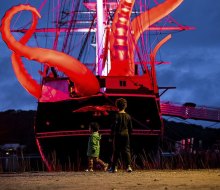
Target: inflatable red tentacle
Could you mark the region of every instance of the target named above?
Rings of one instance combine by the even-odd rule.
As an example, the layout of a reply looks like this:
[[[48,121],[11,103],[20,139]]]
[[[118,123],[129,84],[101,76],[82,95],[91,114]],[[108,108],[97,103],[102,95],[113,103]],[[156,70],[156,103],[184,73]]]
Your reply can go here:
[[[137,44],[138,40],[143,32],[147,30],[150,25],[154,24],[169,14],[179,6],[183,1],[184,0],[166,0],[166,1],[147,11],[141,14],[134,19],[131,23],[131,28],[133,32],[133,39],[134,43],[129,43],[129,49],[131,57],[132,64],[134,65],[134,53],[135,45]]]
[[[35,8],[28,5],[18,5],[7,11],[5,15],[2,20],[2,27],[1,25],[2,37],[3,39],[10,49],[20,56],[26,57],[31,60],[35,60],[41,63],[45,63],[51,67],[55,67],[59,70],[65,73],[75,85],[75,87],[79,96],[86,96],[93,95],[99,92],[100,87],[97,79],[89,69],[84,65],[76,59],[64,53],[53,50],[40,48],[34,48],[26,46],[16,40],[10,32],[10,22],[13,16],[18,12],[24,10],[28,10],[34,13],[40,17],[39,14]],[[25,43],[25,38],[24,41]]]
[[[114,19],[112,25],[112,32],[110,40],[111,54],[111,69],[108,75],[124,75],[122,76],[134,75],[134,61],[135,45],[137,44],[138,40],[143,32],[148,29],[149,26],[157,22],[161,19],[166,16],[180,5],[184,0],[168,0],[145,12],[136,17],[131,23],[129,22],[131,13],[135,0],[121,0],[115,14]],[[132,32],[132,35],[128,33],[129,26]]]
[[[109,76],[127,76],[132,75],[133,72],[131,72],[130,63],[129,65],[130,58],[128,48],[128,40],[130,21],[130,17],[134,4],[135,0],[121,0],[115,14],[112,25],[112,31],[110,39],[111,59],[111,69],[109,73]]]
[[[32,95],[36,98],[39,99],[41,95],[41,85],[34,79],[31,76],[27,71],[25,68],[21,58],[18,54],[12,53],[11,60],[12,58],[12,65],[16,76],[18,80],[25,89]],[[33,34],[38,22],[38,17],[34,12],[32,13],[33,19],[32,24],[31,26],[25,34],[19,41],[20,43],[25,44],[26,44]]]
[[[170,39],[171,39],[172,35],[170,34],[168,35],[164,38],[156,45],[154,49],[151,53],[150,55],[151,69],[152,81],[153,82],[152,86],[154,90],[155,93],[158,93],[158,86],[156,84],[156,74],[155,65],[156,55],[160,47],[164,44]]]
[[[11,57],[12,61],[12,65],[16,76],[18,80],[21,84],[26,90],[27,91],[33,96],[38,99],[41,97],[41,90],[42,88],[40,84],[35,80],[31,77],[31,76],[27,71],[24,66],[20,56],[14,53],[13,53]]]

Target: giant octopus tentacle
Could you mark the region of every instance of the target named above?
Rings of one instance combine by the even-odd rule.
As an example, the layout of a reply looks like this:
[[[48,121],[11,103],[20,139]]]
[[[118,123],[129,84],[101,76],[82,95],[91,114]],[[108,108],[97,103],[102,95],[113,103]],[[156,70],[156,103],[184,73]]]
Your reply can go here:
[[[155,93],[158,93],[158,86],[155,84],[156,80],[156,76],[155,65],[156,55],[160,47],[164,44],[170,39],[171,39],[171,36],[173,35],[170,34],[168,35],[164,38],[157,44],[152,52],[151,51],[150,58],[151,68],[152,82],[152,86],[154,90]]]
[[[184,0],[166,0],[165,2],[158,5],[150,10],[143,13],[138,16],[130,23],[130,17],[131,13],[135,0],[121,0],[117,9],[115,15],[112,25],[112,32],[110,40],[111,54],[111,61],[112,67],[108,75],[119,76],[134,76],[134,59],[135,47],[141,34],[148,29],[149,26],[157,22],[161,19],[166,16],[181,4]],[[128,32],[130,28],[131,29],[131,33]]]
[[[10,49],[19,55],[13,56],[13,61],[21,65],[21,59],[20,62],[17,56],[27,57],[28,59],[37,61],[41,63],[49,65],[51,67],[56,67],[60,71],[64,72],[70,79],[70,80],[74,82],[77,94],[80,96],[86,96],[93,95],[99,92],[100,87],[97,79],[89,69],[78,60],[64,53],[53,50],[48,49],[38,48],[29,47],[24,45],[30,37],[31,32],[26,35],[26,39],[24,38],[19,43],[10,32],[10,23],[13,16],[20,11],[27,10],[40,17],[40,15],[35,8],[28,5],[19,5],[12,8],[8,11],[6,13],[2,20],[1,33],[2,31],[2,38]],[[23,71],[22,75],[22,86],[24,82],[26,89],[35,97],[39,98],[40,92],[31,92],[33,91],[29,88],[40,87],[32,82],[30,83],[31,87],[27,86],[27,82],[30,78],[29,74],[21,67],[17,67]],[[36,27],[33,25],[32,23],[32,27]]]
[[[31,94],[36,98],[39,99],[41,95],[41,90],[42,88],[40,84],[38,84],[36,80],[32,78],[32,77],[27,71],[25,68],[20,55],[13,52],[11,57],[13,69],[17,78],[24,88]],[[35,29],[38,22],[38,18],[36,14],[32,13],[33,19],[31,27],[28,30],[25,34],[19,41],[19,42],[23,44],[23,45],[27,43],[27,42],[31,37],[34,32]]]
[[[128,53],[129,53],[128,48],[128,37],[130,22],[130,18],[131,14],[134,4],[135,0],[121,0],[116,10],[112,24],[112,31],[110,37],[111,60],[111,69],[109,73],[109,76],[127,76],[131,75],[131,70],[129,64],[129,58],[130,60]]]
[[[145,31],[153,24],[154,24],[169,14],[179,6],[183,1],[184,0],[166,0],[166,1],[147,11],[134,18],[132,22],[131,23],[131,28],[133,36],[132,35],[133,43],[129,43],[129,51],[130,57],[132,62],[131,65],[134,65],[134,55],[135,51],[134,50],[139,38],[140,38],[141,34]]]

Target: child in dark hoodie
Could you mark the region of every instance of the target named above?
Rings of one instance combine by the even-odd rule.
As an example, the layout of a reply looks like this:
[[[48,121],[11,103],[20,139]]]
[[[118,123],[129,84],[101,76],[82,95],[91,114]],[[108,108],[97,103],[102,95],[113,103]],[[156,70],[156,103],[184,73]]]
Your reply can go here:
[[[87,155],[88,157],[88,169],[85,170],[88,171],[92,172],[93,170],[93,162],[97,163],[95,164],[100,164],[103,168],[104,171],[107,171],[108,167],[108,164],[104,162],[99,158],[100,150],[100,143],[101,135],[99,133],[99,124],[95,122],[91,122],[93,123],[90,123],[89,128],[91,132],[91,134],[88,141]]]

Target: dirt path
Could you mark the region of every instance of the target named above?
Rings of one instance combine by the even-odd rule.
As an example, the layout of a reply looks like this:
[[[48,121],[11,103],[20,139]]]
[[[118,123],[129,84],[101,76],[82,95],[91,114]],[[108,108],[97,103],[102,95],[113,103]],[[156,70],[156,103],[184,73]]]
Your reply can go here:
[[[0,190],[13,190],[17,189],[26,190],[30,189],[33,190],[53,190],[57,189],[62,190],[102,190],[119,190],[123,189],[138,190],[146,189],[153,190],[172,190],[176,189],[181,190],[187,190],[191,189],[196,190],[220,190],[220,170],[190,170],[192,171],[184,170],[144,170],[140,171],[134,171],[131,173],[129,173],[122,171],[117,172],[119,173],[97,172],[90,173],[84,172],[54,172],[50,173],[46,172],[34,173],[6,174],[0,174]]]

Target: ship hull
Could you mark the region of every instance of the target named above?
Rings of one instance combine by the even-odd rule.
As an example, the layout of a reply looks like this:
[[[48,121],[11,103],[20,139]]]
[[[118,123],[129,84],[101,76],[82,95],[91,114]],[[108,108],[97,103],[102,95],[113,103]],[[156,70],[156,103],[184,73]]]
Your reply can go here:
[[[129,93],[131,94],[111,93],[107,93],[83,98],[73,98],[68,100],[56,102],[39,102],[36,116],[35,129],[36,141],[43,160],[46,165],[48,170],[81,170],[86,167],[87,162],[86,157],[87,143],[89,134],[88,125],[90,122],[95,121],[100,124],[100,133],[102,134],[101,145],[101,153],[100,157],[107,162],[111,162],[112,145],[109,141],[110,135],[110,131],[113,120],[112,119],[115,112],[114,105],[115,100],[120,97],[126,98],[128,102],[128,107],[126,111],[132,116],[133,126],[134,129],[132,135],[131,141],[132,157],[136,159],[134,164],[139,166],[137,167],[145,167],[145,163],[143,160],[143,155],[145,155],[147,160],[150,156],[149,154],[157,155],[160,141],[163,130],[163,126],[157,97],[153,95],[139,94]]]

